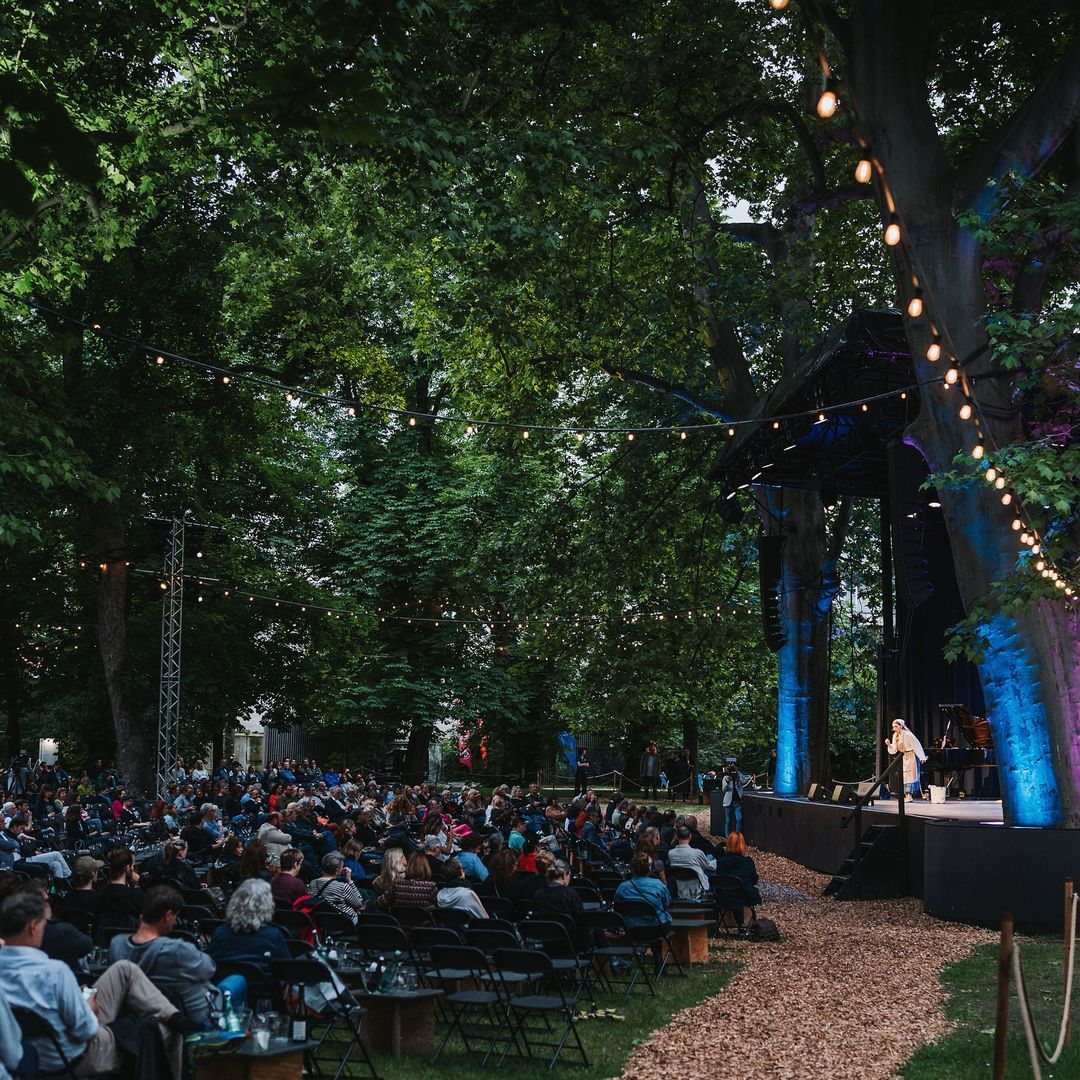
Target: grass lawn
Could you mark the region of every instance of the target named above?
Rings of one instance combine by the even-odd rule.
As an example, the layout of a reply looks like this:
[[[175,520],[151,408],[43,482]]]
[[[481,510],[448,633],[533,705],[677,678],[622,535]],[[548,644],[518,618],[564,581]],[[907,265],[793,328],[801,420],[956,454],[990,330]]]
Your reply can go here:
[[[969,958],[945,968],[940,977],[948,998],[946,1013],[959,1027],[938,1042],[920,1048],[900,1071],[905,1080],[964,1080],[989,1077],[993,1059],[997,969],[997,944],[979,947]],[[1061,940],[1021,942],[1023,965],[1036,1028],[1048,1050],[1053,1050],[1057,1037],[1064,995]],[[1010,997],[1007,1077],[1012,1078],[1033,1077],[1014,985]],[[1074,1035],[1056,1067],[1042,1066],[1044,1077],[1080,1077],[1080,1032],[1074,1020]],[[1074,1017],[1077,986],[1074,980]]]
[[[562,1064],[563,1058],[551,1074],[547,1072],[546,1061],[533,1064],[509,1056],[503,1068],[517,1080],[538,1080],[552,1075],[593,1080],[618,1076],[626,1060],[635,1047],[649,1038],[651,1032],[669,1022],[673,1013],[720,993],[735,971],[735,964],[711,963],[697,968],[685,978],[665,976],[655,997],[636,991],[628,1002],[617,996],[598,996],[597,1005],[602,1009],[615,1009],[625,1020],[588,1020],[577,1025],[591,1065],[587,1069],[575,1064]],[[459,1040],[451,1041],[435,1066],[427,1058],[406,1057],[397,1062],[387,1055],[372,1055],[379,1075],[383,1080],[443,1080],[448,1076],[463,1076],[478,1072],[479,1055],[467,1056]],[[566,1053],[567,1063],[576,1061],[578,1055]],[[442,1034],[441,1027],[436,1034],[436,1046]]]

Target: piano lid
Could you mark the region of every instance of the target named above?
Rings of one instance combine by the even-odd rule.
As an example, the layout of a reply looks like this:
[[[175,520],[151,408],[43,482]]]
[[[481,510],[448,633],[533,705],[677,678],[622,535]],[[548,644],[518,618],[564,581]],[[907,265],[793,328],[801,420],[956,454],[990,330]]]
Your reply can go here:
[[[962,704],[943,704],[938,706],[950,724],[954,724],[962,733],[969,746],[975,749],[993,749],[993,738],[989,722],[986,718],[975,716]]]

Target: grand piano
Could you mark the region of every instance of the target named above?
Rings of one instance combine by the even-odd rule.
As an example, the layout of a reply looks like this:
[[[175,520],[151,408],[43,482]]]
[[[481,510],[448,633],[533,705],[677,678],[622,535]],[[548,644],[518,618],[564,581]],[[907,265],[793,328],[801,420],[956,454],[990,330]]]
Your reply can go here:
[[[939,707],[946,722],[944,734],[940,740],[924,748],[928,758],[921,768],[930,783],[942,786],[952,795],[991,799],[1000,797],[992,735],[988,719],[972,715],[965,706],[960,704],[943,704]]]

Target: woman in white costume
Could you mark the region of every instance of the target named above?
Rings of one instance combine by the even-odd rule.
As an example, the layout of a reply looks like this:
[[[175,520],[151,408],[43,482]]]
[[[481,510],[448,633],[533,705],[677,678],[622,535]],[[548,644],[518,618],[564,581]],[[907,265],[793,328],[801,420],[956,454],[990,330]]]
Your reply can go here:
[[[892,725],[893,735],[891,739],[886,740],[886,748],[891,757],[899,753],[903,755],[903,783],[906,794],[906,799],[910,801],[915,794],[921,797],[920,764],[925,761],[927,756],[920,741],[907,727],[902,719],[896,718]]]

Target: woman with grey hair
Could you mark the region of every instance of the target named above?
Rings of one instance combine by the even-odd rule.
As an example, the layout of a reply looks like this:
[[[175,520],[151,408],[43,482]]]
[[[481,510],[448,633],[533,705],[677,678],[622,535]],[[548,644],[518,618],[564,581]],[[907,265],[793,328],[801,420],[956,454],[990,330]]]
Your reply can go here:
[[[273,959],[290,959],[291,955],[287,946],[284,932],[272,923],[275,906],[269,882],[254,877],[242,882],[231,897],[226,909],[226,921],[214,931],[207,948],[209,955],[216,961],[242,961],[255,964],[269,977],[269,961]]]
[[[347,916],[356,922],[358,915],[366,908],[363,896],[352,882],[351,870],[345,865],[345,857],[338,851],[331,851],[322,858],[321,865],[324,873],[310,884],[311,895],[316,897],[335,911]]]

